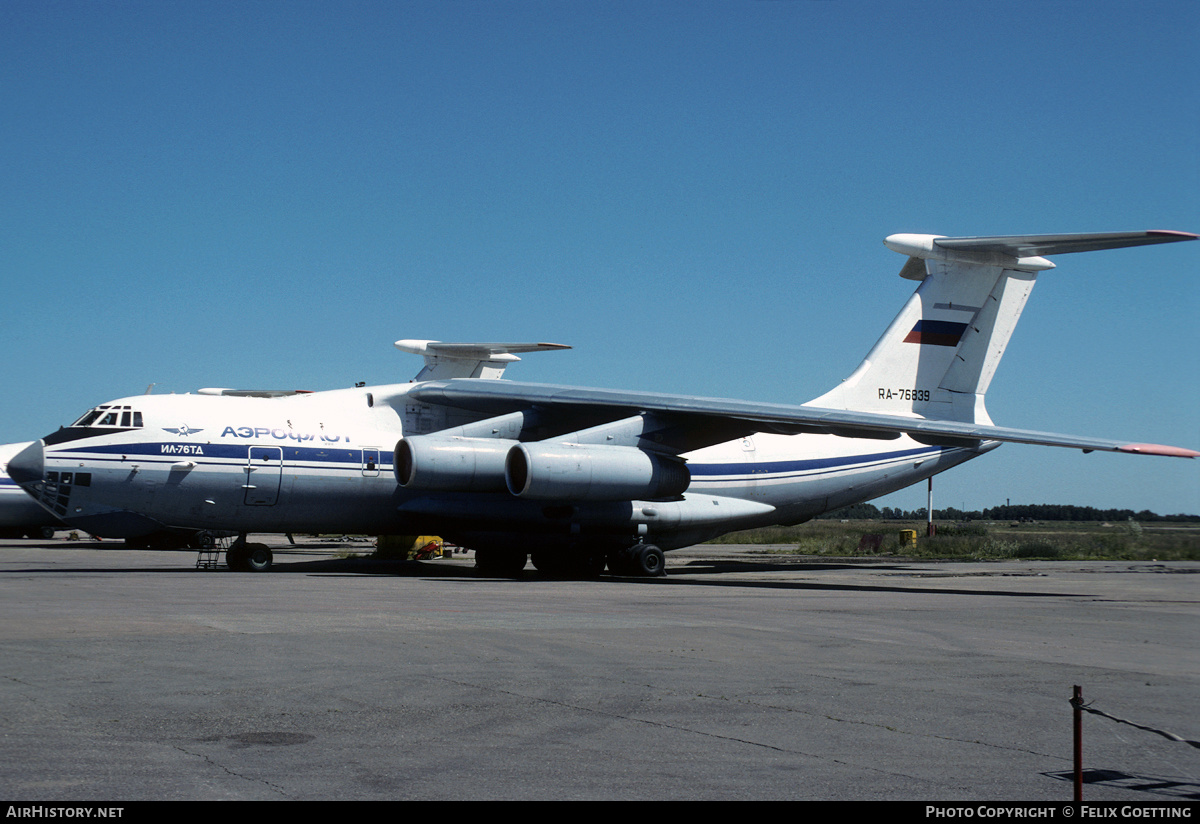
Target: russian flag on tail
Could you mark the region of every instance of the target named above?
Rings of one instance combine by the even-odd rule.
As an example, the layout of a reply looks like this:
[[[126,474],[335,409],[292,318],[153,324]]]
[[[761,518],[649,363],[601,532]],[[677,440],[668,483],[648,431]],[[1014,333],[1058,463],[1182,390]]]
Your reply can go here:
[[[903,340],[907,343],[927,344],[953,347],[957,346],[967,328],[967,323],[923,319],[918,321],[913,328]]]

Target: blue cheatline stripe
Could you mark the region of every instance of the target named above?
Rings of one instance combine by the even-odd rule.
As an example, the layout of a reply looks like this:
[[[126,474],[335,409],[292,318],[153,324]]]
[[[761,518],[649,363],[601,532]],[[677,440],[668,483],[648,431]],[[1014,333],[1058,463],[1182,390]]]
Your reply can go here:
[[[906,450],[814,459],[709,464],[689,463],[687,468],[695,479],[738,476],[762,477],[830,470],[909,459],[918,456],[932,456],[943,452],[943,447],[921,447]],[[260,444],[194,444],[201,450],[201,454],[171,451],[180,446],[178,442],[160,443],[109,444],[60,450],[47,454],[49,458],[85,453],[105,462],[127,460],[129,456],[155,457],[173,463],[181,459],[193,458],[204,464],[230,463],[240,466],[247,461],[250,449],[264,446]],[[358,470],[363,466],[362,449],[281,446],[284,461],[295,465],[304,464]],[[379,450],[377,470],[391,471],[394,458],[392,451]]]
[[[82,446],[46,453],[49,458],[80,454],[95,456],[139,456],[160,458],[164,462],[173,462],[183,459],[197,459],[203,463],[233,462],[240,464],[246,463],[250,449],[277,448],[282,450],[283,459],[290,463],[305,463],[322,465],[351,464],[357,470],[363,462],[363,449],[327,446],[315,447],[303,447],[275,444],[222,444],[174,442],[143,443]],[[390,470],[394,452],[379,449],[377,468]],[[96,460],[121,460],[115,457],[97,457]],[[186,451],[194,447],[198,452]]]
[[[709,476],[735,476],[740,475],[753,476],[774,475],[786,473],[798,473],[841,468],[872,463],[907,459],[921,455],[927,456],[941,453],[943,447],[921,447],[907,450],[840,457],[782,461],[774,461],[719,464],[688,464],[688,468],[693,478]]]

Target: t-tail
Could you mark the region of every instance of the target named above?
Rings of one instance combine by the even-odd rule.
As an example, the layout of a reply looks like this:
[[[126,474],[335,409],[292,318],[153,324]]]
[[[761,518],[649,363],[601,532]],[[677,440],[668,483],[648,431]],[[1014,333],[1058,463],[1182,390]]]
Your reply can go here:
[[[992,424],[984,405],[985,394],[1040,272],[1055,267],[1045,256],[1197,239],[1197,235],[1172,231],[953,238],[918,234],[895,234],[883,241],[888,248],[910,257],[900,274],[921,284],[856,370],[842,384],[806,405],[847,410],[917,416],[930,419]]]

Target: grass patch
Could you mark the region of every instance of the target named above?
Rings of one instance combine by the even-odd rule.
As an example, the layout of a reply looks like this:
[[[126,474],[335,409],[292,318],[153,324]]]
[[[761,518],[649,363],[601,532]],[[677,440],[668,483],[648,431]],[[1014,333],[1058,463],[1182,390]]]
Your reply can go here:
[[[1132,522],[1041,522],[1032,524],[981,522],[937,524],[937,535],[927,538],[925,523],[888,520],[854,520],[850,521],[814,521],[794,527],[769,527],[732,533],[710,543],[719,544],[771,544],[773,553],[803,555],[847,557],[904,557],[926,559],[967,560],[1039,559],[1044,560],[1200,560],[1200,526],[1187,524],[1149,525]],[[901,542],[901,530],[917,531],[916,547]]]

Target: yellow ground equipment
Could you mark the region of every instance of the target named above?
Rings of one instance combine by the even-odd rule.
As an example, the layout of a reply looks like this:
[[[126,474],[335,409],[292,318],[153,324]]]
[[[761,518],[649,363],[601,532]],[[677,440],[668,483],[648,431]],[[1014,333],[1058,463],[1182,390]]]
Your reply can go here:
[[[389,536],[379,536],[376,544],[378,557],[411,560],[426,560],[443,557],[444,549],[442,538],[436,536],[387,535]]]

